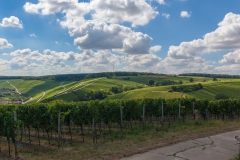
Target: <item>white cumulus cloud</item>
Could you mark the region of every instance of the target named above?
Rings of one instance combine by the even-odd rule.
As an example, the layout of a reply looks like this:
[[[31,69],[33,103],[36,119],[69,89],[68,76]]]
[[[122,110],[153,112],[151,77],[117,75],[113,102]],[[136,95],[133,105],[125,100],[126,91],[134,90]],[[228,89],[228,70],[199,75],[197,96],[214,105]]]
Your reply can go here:
[[[34,34],[30,34],[30,37],[37,37],[37,35],[33,33]]]
[[[164,1],[166,0],[155,0],[161,5],[166,5],[168,4]]]
[[[204,35],[203,39],[199,39],[188,42],[183,42],[178,46],[171,46],[169,47],[168,56],[169,56],[176,59],[193,57],[201,55],[208,53],[213,53],[218,51],[227,50],[233,50],[240,49],[240,37],[238,36],[240,33],[240,14],[228,13],[224,18],[218,25],[219,27],[214,31],[208,33]]]
[[[113,23],[118,23],[123,21],[132,23],[133,28],[134,27],[139,25],[143,25],[147,24],[150,20],[154,19],[158,13],[158,12],[153,9],[145,0],[103,0],[105,1],[99,0],[92,0],[90,4],[91,8],[94,12],[92,15],[93,19],[102,20],[106,22]]]
[[[140,32],[135,32],[130,29],[131,28],[126,27],[116,24],[111,24],[109,25],[103,22],[95,21],[88,21],[83,25],[78,28],[73,30],[70,35],[77,37],[74,41],[75,44],[81,49],[114,49],[115,51],[127,53],[132,54],[145,54],[149,53],[149,50],[151,46],[150,44],[152,40],[152,38],[147,35]]]
[[[133,54],[145,54],[150,53],[150,50],[152,38],[149,36],[140,32],[134,32],[130,27],[126,27],[120,24],[124,22],[129,22],[133,28],[134,27],[144,25],[146,25],[151,20],[155,18],[159,13],[145,0],[107,0],[103,1],[99,0],[92,0],[88,2],[78,2],[78,0],[39,0],[37,4],[27,2],[24,6],[25,11],[31,13],[46,15],[60,13],[66,15],[56,21],[63,27],[68,29],[70,35],[74,37],[74,44],[78,46],[79,49],[101,49],[103,50],[108,49],[124,53]],[[85,17],[90,17],[90,19],[86,19]]]
[[[23,26],[22,23],[18,18],[14,16],[10,16],[9,18],[3,18],[2,23],[0,23],[0,26],[5,27],[14,27],[21,28],[22,30]]]
[[[2,38],[0,38],[0,49],[8,48],[12,48],[13,46],[13,45],[9,43],[6,39]]]
[[[240,49],[237,49],[239,50],[235,50],[234,52],[229,52],[228,54],[224,55],[222,60],[218,61],[221,63],[225,63],[236,64],[240,64]]]
[[[185,18],[189,18],[191,16],[189,12],[187,11],[181,11],[180,16],[180,17]]]
[[[157,45],[156,46],[152,46],[150,49],[150,52],[155,53],[160,51],[162,47],[163,46]]]
[[[170,17],[170,14],[165,13],[161,13],[163,14],[161,15],[167,19],[171,18]]]

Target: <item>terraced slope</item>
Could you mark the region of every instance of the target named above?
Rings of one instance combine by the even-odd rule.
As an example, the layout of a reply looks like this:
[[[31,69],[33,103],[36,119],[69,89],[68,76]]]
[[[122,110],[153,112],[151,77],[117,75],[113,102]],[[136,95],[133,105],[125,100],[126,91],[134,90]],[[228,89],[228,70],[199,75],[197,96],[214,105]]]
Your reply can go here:
[[[120,85],[127,86],[136,86],[141,85],[140,83],[132,82],[133,81],[128,81],[117,79],[99,78],[96,79],[88,80],[83,83],[83,84],[78,87],[78,89],[70,90],[69,91],[67,94],[64,94],[58,97],[58,98],[63,100],[66,101],[76,101],[78,98],[78,96],[82,96],[88,92],[91,91],[98,91],[100,90],[109,91],[110,88],[114,86]]]
[[[212,78],[200,77],[191,77],[194,79],[194,83],[190,83],[189,80],[190,77],[178,77],[160,76],[156,77],[144,76],[131,76],[129,80],[124,80],[125,77],[101,78],[88,79],[81,81],[65,81],[67,82],[56,81],[27,80],[16,79],[18,80],[0,80],[0,88],[9,88],[13,89],[13,87],[6,82],[8,81],[16,87],[21,93],[26,94],[32,97],[29,103],[36,103],[39,99],[39,102],[49,99],[53,100],[56,99],[61,99],[65,101],[75,101],[79,99],[79,96],[82,96],[91,91],[102,91],[109,92],[109,88],[119,85],[130,87],[142,86],[143,88],[127,91],[117,94],[108,95],[107,99],[129,99],[152,98],[167,98],[194,97],[198,99],[202,99],[205,98],[210,99],[214,99],[217,93],[223,93],[227,95],[232,98],[240,98],[240,79],[233,79],[225,78],[217,79],[220,81],[212,81]],[[179,92],[168,92],[172,85],[154,87],[150,87],[145,85],[146,81],[151,79],[158,81],[164,81],[168,80],[175,81],[182,81],[184,84],[178,84],[174,86],[190,86],[199,82],[203,84],[203,89],[192,92],[185,93]]]
[[[184,93],[178,92],[168,92],[169,89],[171,89],[171,85],[166,86],[154,87],[150,87],[137,90],[129,91],[125,92],[115,95],[110,96],[106,99],[132,99],[151,98],[164,98],[168,99],[171,98],[190,97],[194,97],[198,99],[214,99],[217,93],[223,93],[225,94],[231,98],[240,98],[240,80],[238,79],[219,79],[219,81],[215,82],[214,82],[208,78],[203,78],[199,77],[201,78],[195,79],[196,83],[201,82],[204,88],[193,92]],[[190,86],[195,83],[190,83],[188,82],[189,78],[183,77],[183,82],[186,81],[182,85],[186,86]],[[206,80],[204,83],[199,80]],[[177,77],[180,79],[181,81],[181,77]],[[177,86],[181,86],[179,85],[174,85]]]

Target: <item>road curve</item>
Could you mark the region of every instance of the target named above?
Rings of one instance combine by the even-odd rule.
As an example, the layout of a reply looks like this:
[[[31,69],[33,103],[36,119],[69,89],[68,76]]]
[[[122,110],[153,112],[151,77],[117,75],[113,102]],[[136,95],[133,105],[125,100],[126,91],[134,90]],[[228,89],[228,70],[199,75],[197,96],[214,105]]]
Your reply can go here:
[[[134,156],[124,158],[120,160],[228,160],[232,158],[236,155],[238,154],[238,150],[239,150],[238,146],[236,145],[237,141],[236,142],[235,136],[239,136],[240,138],[240,130],[229,132],[218,134],[213,136],[191,140],[184,142],[179,143],[169,146],[156,149],[149,151],[145,153],[133,155]]]
[[[44,97],[46,93],[44,91],[43,94],[38,100],[36,103],[37,103]]]
[[[6,82],[8,83],[14,88],[17,93],[21,95],[21,92],[19,92],[18,88],[17,88],[12,84],[8,81]]]

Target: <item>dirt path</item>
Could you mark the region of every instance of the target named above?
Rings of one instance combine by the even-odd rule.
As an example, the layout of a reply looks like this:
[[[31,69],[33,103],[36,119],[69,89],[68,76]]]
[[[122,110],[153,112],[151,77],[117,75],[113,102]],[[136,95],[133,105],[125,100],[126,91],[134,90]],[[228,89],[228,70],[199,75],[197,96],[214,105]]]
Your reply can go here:
[[[31,96],[30,99],[24,102],[22,102],[22,104],[26,104],[33,99],[32,98]]]
[[[215,159],[220,160],[227,160],[233,158],[237,153],[238,155],[238,149],[239,149],[237,145],[235,145],[237,142],[235,138],[235,136],[240,136],[240,130],[235,130],[237,131],[233,131],[219,134],[207,137],[190,140],[183,142],[178,143],[173,145],[151,150],[145,153],[133,155],[134,156],[124,158],[120,160],[155,160],[159,159],[170,160],[203,160],[201,159],[207,160],[211,160]]]
[[[76,91],[84,88],[98,81],[100,79],[96,80],[83,86],[80,88],[74,90],[74,88],[78,87],[79,86],[85,82],[83,82],[77,85],[72,88],[71,87],[71,91]],[[69,93],[68,91],[64,92],[60,92],[62,93],[55,95],[58,96]],[[65,88],[65,90],[66,90],[66,89]]]
[[[94,82],[92,82],[82,87],[75,90],[72,91],[76,91],[84,88],[96,82],[95,80]]]
[[[44,91],[43,94],[38,100],[36,103],[37,103],[44,97],[46,93]]]
[[[17,93],[21,95],[21,92],[19,92],[18,88],[17,88],[12,84],[8,81],[6,82],[11,85],[15,90]]]
[[[58,92],[57,94],[58,96],[60,92],[64,92],[66,89],[66,87],[62,85],[65,83],[63,81],[60,86],[60,87],[64,88]]]

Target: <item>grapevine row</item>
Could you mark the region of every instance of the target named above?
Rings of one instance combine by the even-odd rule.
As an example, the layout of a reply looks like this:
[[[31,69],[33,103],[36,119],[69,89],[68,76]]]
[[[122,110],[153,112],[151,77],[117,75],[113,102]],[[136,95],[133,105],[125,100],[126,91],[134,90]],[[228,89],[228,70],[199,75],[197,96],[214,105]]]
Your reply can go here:
[[[137,100],[120,100],[98,101],[72,103],[66,103],[61,101],[57,101],[45,104],[43,103],[28,105],[4,105],[0,106],[0,136],[6,138],[6,139],[10,147],[10,140],[15,144],[23,141],[23,135],[27,133],[29,143],[32,143],[32,129],[36,130],[38,143],[40,145],[41,136],[40,131],[46,132],[48,144],[50,145],[53,133],[59,132],[58,127],[58,114],[60,110],[61,129],[63,132],[63,128],[67,129],[67,133],[72,141],[73,138],[73,126],[76,126],[80,128],[80,134],[84,143],[85,139],[85,135],[84,126],[94,126],[101,136],[102,125],[106,126],[109,134],[111,134],[113,125],[118,126],[123,133],[123,129],[134,129],[134,124],[145,125],[153,124],[155,122],[163,125],[164,119],[170,125],[173,120],[190,118],[194,117],[197,109],[198,115],[204,119],[218,119],[233,118],[240,115],[240,100],[236,99],[218,100],[212,100],[178,99],[139,99]],[[16,116],[14,120],[14,112]]]

